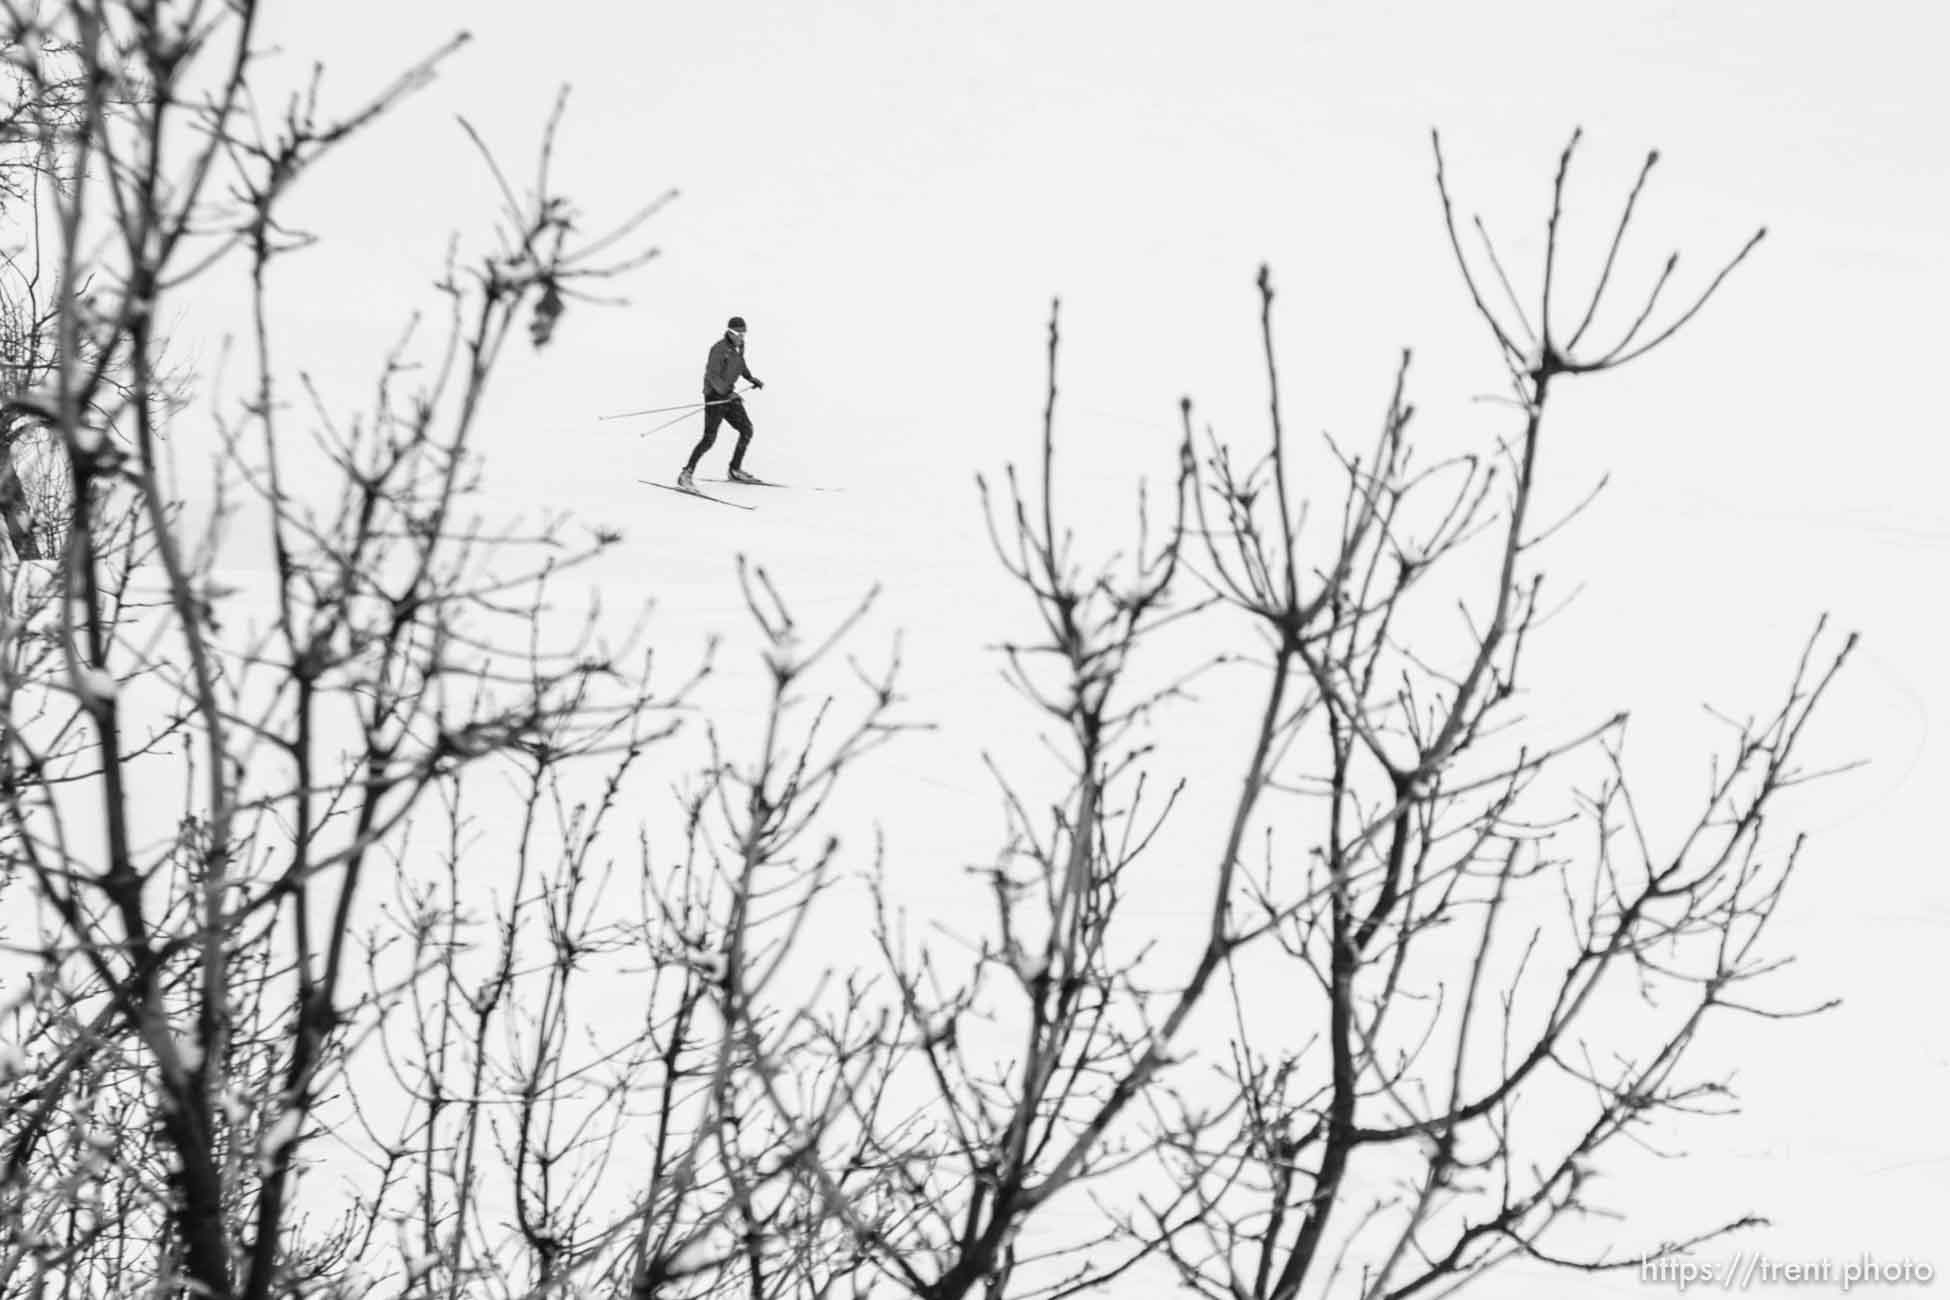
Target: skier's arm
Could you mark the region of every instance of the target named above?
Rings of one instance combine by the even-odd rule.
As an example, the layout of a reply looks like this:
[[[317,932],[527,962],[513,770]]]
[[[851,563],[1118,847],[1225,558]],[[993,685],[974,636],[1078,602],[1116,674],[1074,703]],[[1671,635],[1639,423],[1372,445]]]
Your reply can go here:
[[[736,360],[737,369],[742,376],[751,382],[754,387],[763,388],[763,381],[750,371],[742,353],[736,353]]]

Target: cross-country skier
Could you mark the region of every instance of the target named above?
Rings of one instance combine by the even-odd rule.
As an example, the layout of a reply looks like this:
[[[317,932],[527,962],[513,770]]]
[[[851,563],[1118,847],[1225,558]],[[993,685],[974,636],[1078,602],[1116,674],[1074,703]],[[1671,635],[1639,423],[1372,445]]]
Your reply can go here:
[[[739,435],[730,463],[729,478],[735,482],[758,482],[741,466],[754,428],[741,400],[734,390],[739,378],[747,379],[755,389],[764,387],[764,383],[749,371],[744,358],[746,323],[742,317],[733,315],[728,322],[724,335],[710,347],[704,375],[704,431],[678,478],[678,487],[693,490],[693,474],[701,459],[714,444],[720,422],[728,422]]]

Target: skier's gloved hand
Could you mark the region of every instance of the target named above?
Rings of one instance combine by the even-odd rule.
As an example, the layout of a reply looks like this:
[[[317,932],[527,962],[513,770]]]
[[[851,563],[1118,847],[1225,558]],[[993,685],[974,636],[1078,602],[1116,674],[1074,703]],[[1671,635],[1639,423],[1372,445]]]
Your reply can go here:
[[[761,389],[765,386],[763,381],[754,378],[750,380],[751,387],[754,389]]]

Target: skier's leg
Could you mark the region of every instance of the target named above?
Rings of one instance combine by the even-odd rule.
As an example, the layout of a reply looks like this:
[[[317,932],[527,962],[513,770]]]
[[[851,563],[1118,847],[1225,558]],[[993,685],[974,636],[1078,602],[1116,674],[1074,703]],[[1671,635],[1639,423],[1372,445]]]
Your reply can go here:
[[[714,443],[720,423],[724,417],[724,406],[715,402],[704,407],[705,420],[703,433],[685,465],[685,473],[694,472],[698,464]]]
[[[743,458],[754,432],[752,423],[741,401],[733,401],[724,408],[724,419],[737,431],[739,436],[730,463],[730,471],[735,474],[742,468]]]

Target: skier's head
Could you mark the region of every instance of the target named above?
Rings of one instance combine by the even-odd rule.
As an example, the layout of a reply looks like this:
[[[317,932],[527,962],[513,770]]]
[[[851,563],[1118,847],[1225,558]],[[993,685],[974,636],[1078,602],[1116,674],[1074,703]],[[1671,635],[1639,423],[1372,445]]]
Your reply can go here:
[[[727,323],[726,329],[727,335],[732,335],[742,342],[747,327],[744,319],[740,316],[732,316]]]

